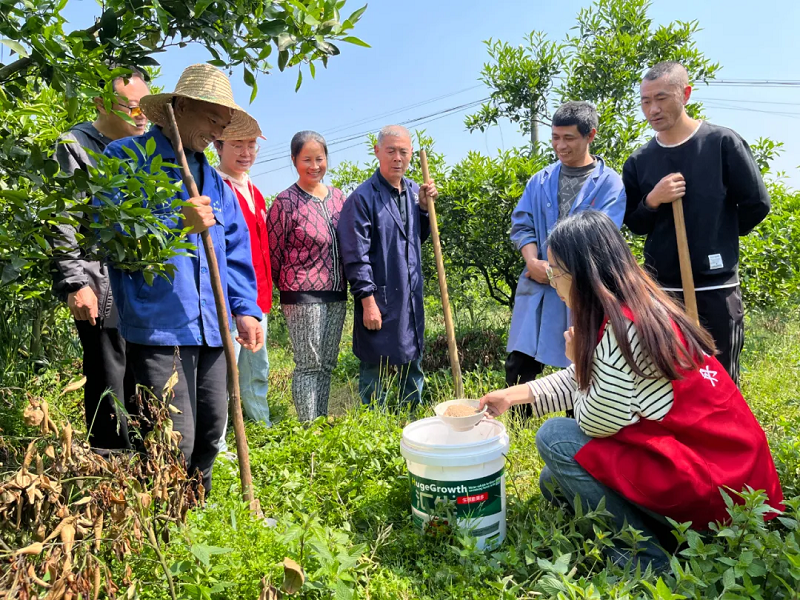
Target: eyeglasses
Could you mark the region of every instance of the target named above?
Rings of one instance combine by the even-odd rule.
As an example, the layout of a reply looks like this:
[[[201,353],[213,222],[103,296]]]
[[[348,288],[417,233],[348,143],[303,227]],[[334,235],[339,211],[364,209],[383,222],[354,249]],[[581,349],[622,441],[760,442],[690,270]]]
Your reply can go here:
[[[129,115],[133,118],[143,115],[143,112],[140,106],[134,106],[132,107],[118,102],[118,105],[128,110]]]
[[[546,274],[548,278],[549,282],[552,287],[556,287],[555,282],[556,279],[565,275],[567,273],[561,273],[557,275],[554,274],[552,267],[548,265],[546,269]]]
[[[229,147],[232,151],[234,153],[240,156],[248,152],[252,155],[257,155],[261,147],[256,143],[251,143],[246,145],[228,142],[224,144]]]

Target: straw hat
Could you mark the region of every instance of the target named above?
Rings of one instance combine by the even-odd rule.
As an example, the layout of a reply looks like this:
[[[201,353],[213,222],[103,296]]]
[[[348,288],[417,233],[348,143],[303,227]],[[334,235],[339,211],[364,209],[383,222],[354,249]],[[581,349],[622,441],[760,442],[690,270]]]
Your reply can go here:
[[[220,139],[247,139],[261,137],[261,130],[256,120],[234,102],[232,89],[228,77],[220,70],[208,64],[194,64],[184,70],[173,92],[149,95],[141,98],[140,107],[150,121],[163,127],[167,125],[167,115],[166,106],[176,97],[183,97],[224,106],[233,109],[233,117]]]

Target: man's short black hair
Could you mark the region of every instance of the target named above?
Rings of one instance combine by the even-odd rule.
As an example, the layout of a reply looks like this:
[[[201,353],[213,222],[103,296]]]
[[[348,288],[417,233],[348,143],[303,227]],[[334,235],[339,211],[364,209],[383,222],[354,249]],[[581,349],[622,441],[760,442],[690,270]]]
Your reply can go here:
[[[586,101],[569,101],[560,106],[555,113],[552,120],[552,126],[558,127],[575,125],[582,136],[587,137],[593,129],[597,129],[599,121],[596,109],[592,104]]]
[[[676,61],[664,61],[656,64],[647,71],[643,79],[648,81],[652,81],[666,77],[670,83],[678,84],[682,87],[689,84],[688,72],[683,65]]]

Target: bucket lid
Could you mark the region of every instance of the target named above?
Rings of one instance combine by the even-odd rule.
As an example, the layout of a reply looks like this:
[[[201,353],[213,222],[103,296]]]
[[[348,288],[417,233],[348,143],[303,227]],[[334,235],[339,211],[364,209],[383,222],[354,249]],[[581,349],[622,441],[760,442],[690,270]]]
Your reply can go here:
[[[401,444],[401,453],[406,459],[428,465],[445,466],[460,466],[470,464],[477,464],[498,458],[507,453],[509,446],[509,439],[503,424],[493,419],[486,419],[470,430],[462,432],[454,431],[437,417],[429,417],[410,424],[404,428]]]
[[[403,431],[402,439],[409,447],[427,451],[442,449],[472,449],[491,446],[495,445],[506,433],[504,425],[499,421],[492,419],[485,419],[468,431],[454,431],[449,427],[438,417],[429,417],[414,422],[406,426]]]

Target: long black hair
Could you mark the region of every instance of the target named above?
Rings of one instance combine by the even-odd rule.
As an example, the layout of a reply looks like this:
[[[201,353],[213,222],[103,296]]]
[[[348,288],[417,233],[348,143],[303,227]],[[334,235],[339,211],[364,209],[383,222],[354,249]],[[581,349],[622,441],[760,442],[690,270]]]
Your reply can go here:
[[[557,267],[571,276],[570,302],[575,330],[574,349],[576,376],[580,389],[588,389],[591,377],[593,354],[603,320],[607,317],[626,361],[638,376],[653,378],[653,373],[645,373],[636,365],[628,336],[623,307],[627,307],[633,315],[641,345],[660,375],[672,380],[681,378],[680,370],[696,370],[702,362],[702,354],[715,354],[715,348],[711,335],[692,321],[671,297],[657,287],[655,282],[637,263],[623,237],[609,217],[597,211],[588,210],[567,218],[557,224],[548,237],[548,243]]]

